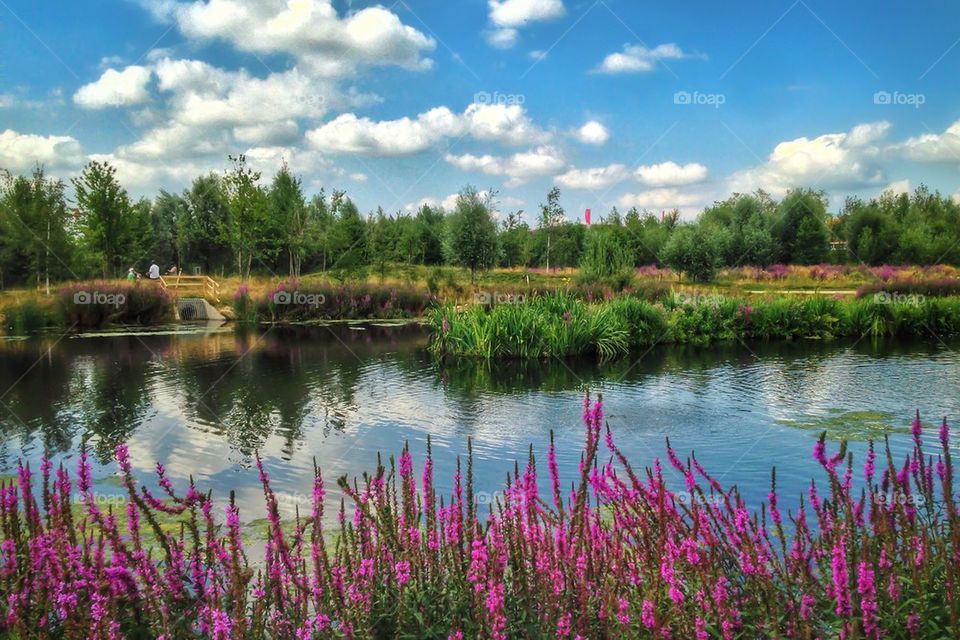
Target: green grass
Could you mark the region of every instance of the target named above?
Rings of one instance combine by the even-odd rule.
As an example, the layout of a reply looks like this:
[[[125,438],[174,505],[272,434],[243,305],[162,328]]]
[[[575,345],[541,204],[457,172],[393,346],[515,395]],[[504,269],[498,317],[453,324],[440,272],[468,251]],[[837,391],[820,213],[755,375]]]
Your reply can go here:
[[[449,305],[435,309],[429,320],[432,329],[431,350],[438,355],[492,359],[594,356],[602,360],[624,355],[631,350],[660,343],[705,344],[741,340],[828,340],[840,337],[871,338],[912,336],[933,339],[960,334],[960,297],[924,299],[901,303],[864,299],[842,299],[824,296],[781,296],[742,298],[678,294],[657,303],[627,296],[592,304],[564,293],[529,300],[523,304],[499,305],[489,308],[478,305],[459,310]]]

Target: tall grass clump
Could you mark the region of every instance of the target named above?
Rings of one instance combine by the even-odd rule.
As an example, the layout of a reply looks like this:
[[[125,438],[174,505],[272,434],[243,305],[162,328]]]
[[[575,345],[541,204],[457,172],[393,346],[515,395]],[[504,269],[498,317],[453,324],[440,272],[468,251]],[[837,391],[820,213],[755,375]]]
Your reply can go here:
[[[517,304],[500,304],[493,306],[473,305],[461,312],[449,306],[435,308],[428,319],[434,333],[430,348],[436,353],[485,358],[537,358],[582,355],[607,359],[627,353],[629,346],[629,327],[617,309],[608,305],[591,305],[569,293],[557,293],[527,300],[519,299]]]
[[[422,316],[436,299],[427,289],[409,286],[389,286],[364,283],[347,283],[341,284],[293,281],[281,283],[264,295],[253,299],[256,306],[256,318],[263,322],[299,322],[331,320],[412,318]]]
[[[926,451],[919,417],[912,423],[913,448],[902,460],[871,444],[861,467],[842,445],[830,452],[822,435],[811,454],[820,470],[795,511],[783,509],[774,469],[766,505],[750,509],[735,487],[724,487],[693,455],[683,459],[667,444],[667,464],[685,480],[672,487],[658,458],[647,468],[634,467],[618,447],[599,403],[584,403],[585,445],[569,491],[562,487],[552,436],[547,451],[545,491],[540,490],[541,467],[533,455],[507,479],[501,499],[482,509],[475,494],[472,458],[457,466],[451,495],[441,500],[435,488],[430,444],[419,475],[408,447],[361,479],[337,482],[344,497],[335,521],[325,515],[326,482],[315,468],[310,511],[283,523],[267,471],[257,460],[269,528],[264,547],[249,551],[242,535],[239,508],[232,498],[222,513],[215,512],[210,495],[191,483],[184,495],[177,493],[158,464],[160,492],[136,483],[125,444],[115,450],[127,501],[116,513],[101,509],[93,492],[86,453],[80,454],[75,475],[44,460],[38,474],[22,464],[15,479],[0,485],[0,634],[15,638],[209,638],[213,639],[392,638],[788,638],[954,638],[960,636],[960,527],[947,423],[938,428],[939,451]],[[160,518],[174,516],[183,523],[179,530],[161,526]],[[249,562],[255,551],[264,562]]]
[[[13,335],[22,335],[49,328],[61,328],[63,324],[63,318],[57,305],[36,299],[31,296],[22,300],[10,303],[4,306],[0,311],[3,329]]]

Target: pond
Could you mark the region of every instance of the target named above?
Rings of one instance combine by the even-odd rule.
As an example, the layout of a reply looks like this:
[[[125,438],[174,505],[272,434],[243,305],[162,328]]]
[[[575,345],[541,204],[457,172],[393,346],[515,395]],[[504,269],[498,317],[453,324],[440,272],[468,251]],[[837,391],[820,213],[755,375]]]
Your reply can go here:
[[[428,435],[432,441],[438,490],[449,493],[456,460],[473,440],[475,483],[482,502],[493,499],[517,461],[524,464],[530,443],[543,464],[550,429],[556,433],[559,463],[567,484],[575,475],[583,440],[582,405],[586,390],[603,393],[606,416],[620,445],[638,469],[664,456],[667,436],[682,457],[692,451],[726,485],[737,484],[748,503],[756,507],[767,497],[771,466],[776,466],[782,502],[789,507],[819,471],[810,454],[818,434],[825,429],[832,441],[851,439],[859,475],[866,439],[888,436],[899,460],[909,448],[909,423],[916,408],[931,427],[945,415],[953,422],[960,413],[960,342],[910,343],[871,342],[734,344],[706,348],[661,346],[612,363],[554,360],[489,366],[479,363],[439,364],[424,349],[428,337],[421,326],[342,325],[238,331],[233,328],[183,325],[152,330],[9,339],[0,343],[0,475],[14,473],[18,456],[37,466],[44,450],[73,467],[79,447],[86,442],[94,453],[97,490],[106,499],[122,496],[110,458],[116,443],[128,442],[135,470],[151,485],[154,462],[162,462],[180,489],[191,478],[222,501],[235,490],[245,519],[263,518],[262,496],[253,464],[256,451],[262,458],[285,511],[308,510],[314,458],[330,486],[328,514],[340,503],[334,479],[375,470],[378,451],[387,459],[408,441],[417,463],[422,461]],[[683,480],[672,473],[675,490],[683,490]],[[924,435],[935,451],[935,429]]]

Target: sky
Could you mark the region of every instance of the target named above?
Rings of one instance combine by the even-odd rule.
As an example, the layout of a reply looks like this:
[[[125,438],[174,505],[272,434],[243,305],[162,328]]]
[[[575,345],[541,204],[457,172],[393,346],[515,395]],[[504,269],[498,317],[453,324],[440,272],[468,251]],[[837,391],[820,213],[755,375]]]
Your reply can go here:
[[[495,193],[499,212],[522,210],[531,222],[551,187],[558,186],[570,219],[634,206],[655,212],[679,208],[686,219],[729,193],[763,189],[778,197],[794,186],[823,189],[836,212],[848,196],[870,197],[924,185],[960,199],[960,3],[947,0],[860,3],[817,0],[659,1],[621,0],[401,0],[379,4],[362,0],[0,0],[0,168],[24,174],[40,163],[51,174],[69,179],[91,160],[109,161],[133,196],[183,190],[197,174],[229,169],[228,155],[243,154],[267,178],[285,162],[302,177],[306,194],[343,188],[362,210],[413,211],[424,203],[450,205],[465,184]]]

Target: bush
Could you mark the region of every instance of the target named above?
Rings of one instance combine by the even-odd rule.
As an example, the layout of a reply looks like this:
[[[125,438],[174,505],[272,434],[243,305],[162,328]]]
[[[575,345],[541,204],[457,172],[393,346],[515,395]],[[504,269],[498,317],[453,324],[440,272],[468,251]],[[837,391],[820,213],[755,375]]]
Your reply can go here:
[[[144,282],[88,281],[71,284],[59,292],[59,306],[65,323],[68,327],[81,328],[100,328],[114,324],[141,325],[153,324],[174,319],[174,297],[155,283]]]
[[[409,449],[359,480],[337,482],[345,497],[331,532],[324,508],[327,489],[320,470],[315,470],[310,513],[283,523],[268,474],[257,459],[268,521],[266,543],[248,555],[264,559],[257,571],[250,565],[238,507],[232,497],[221,520],[215,516],[211,495],[191,484],[184,495],[177,494],[158,463],[160,495],[135,481],[126,444],[115,448],[127,508],[104,513],[92,489],[86,451],[80,454],[75,478],[43,459],[39,478],[21,464],[16,479],[0,484],[0,634],[6,637],[279,639],[294,638],[610,638],[820,638],[944,638],[960,636],[960,565],[956,561],[960,517],[954,491],[949,428],[944,420],[935,459],[918,417],[912,424],[913,444],[899,467],[888,445],[879,457],[870,443],[857,491],[851,487],[856,468],[843,443],[830,453],[823,434],[812,449],[825,484],[813,480],[797,513],[783,513],[774,469],[767,503],[751,513],[736,487],[725,487],[692,455],[682,461],[667,441],[667,462],[686,482],[672,488],[659,459],[644,470],[632,466],[605,425],[601,402],[584,404],[585,443],[569,494],[562,487],[552,435],[547,450],[547,491],[542,491],[532,451],[525,467],[509,477],[501,497],[485,511],[475,496],[472,458],[455,476],[448,500],[437,500],[429,441],[422,474],[416,475]]]
[[[296,322],[350,319],[379,319],[420,317],[435,301],[434,296],[424,289],[411,287],[397,287],[362,283],[335,285],[324,283],[305,283],[290,281],[279,285],[256,302],[256,317],[263,322]]]

